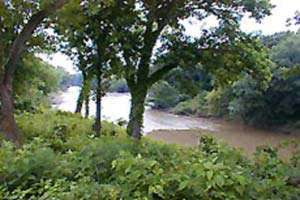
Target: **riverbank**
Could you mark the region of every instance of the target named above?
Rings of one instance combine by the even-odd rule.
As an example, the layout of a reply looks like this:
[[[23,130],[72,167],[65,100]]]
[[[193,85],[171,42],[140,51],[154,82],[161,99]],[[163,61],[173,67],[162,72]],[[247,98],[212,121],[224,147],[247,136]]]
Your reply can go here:
[[[281,146],[286,142],[292,142],[300,145],[300,132],[294,132],[289,134],[279,133],[279,132],[275,134],[273,133],[266,132],[262,130],[258,131],[250,128],[246,129],[241,127],[240,128],[244,129],[239,132],[230,130],[233,128],[232,127],[224,127],[222,131],[210,131],[201,129],[179,130],[157,130],[153,131],[147,135],[148,138],[170,144],[176,144],[188,147],[194,147],[198,146],[200,137],[203,135],[210,135],[215,137],[219,140],[231,146],[239,149],[249,156],[253,154],[259,146],[269,145],[275,148]],[[290,157],[296,150],[300,150],[300,146],[296,147],[294,145],[290,145],[285,148],[280,148],[279,152],[280,156],[285,157]]]
[[[230,145],[239,148],[243,148],[246,153],[250,154],[254,152],[257,146],[265,144],[270,144],[275,146],[287,139],[296,139],[300,140],[300,131],[294,131],[287,133],[286,129],[282,130],[264,130],[249,126],[239,122],[233,121],[228,121],[223,119],[185,116],[180,115],[176,115],[166,112],[151,109],[147,106],[144,116],[144,133],[157,140],[162,140],[168,143],[173,143],[188,146],[197,146],[199,135],[208,133],[224,141]],[[115,122],[119,119],[125,119],[127,122],[130,110],[130,95],[127,93],[108,93],[103,99],[103,105],[102,114],[103,119],[113,122]],[[57,96],[62,102],[53,107],[60,110],[74,112],[76,105],[76,100],[80,87],[72,87]],[[95,112],[95,102],[91,99],[90,106],[91,118]]]
[[[260,130],[259,129],[270,132],[277,132],[287,134],[287,135],[293,133],[299,133],[300,135],[300,120],[296,121],[284,124],[285,125],[280,125],[260,126],[250,125],[246,123],[240,119],[231,119],[228,117],[219,117],[202,114],[193,114],[186,112],[177,112],[173,109],[175,108],[169,109],[150,108],[153,110],[159,112],[169,113],[171,115],[175,115],[181,117],[194,118],[205,119],[208,121],[214,121],[218,123],[220,121],[224,121],[230,123],[243,125],[249,127],[253,127],[251,128]]]

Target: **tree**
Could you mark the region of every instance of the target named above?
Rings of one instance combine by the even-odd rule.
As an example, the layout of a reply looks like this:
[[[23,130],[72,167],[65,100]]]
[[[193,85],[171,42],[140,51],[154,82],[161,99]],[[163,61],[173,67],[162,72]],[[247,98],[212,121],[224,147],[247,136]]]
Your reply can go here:
[[[285,38],[289,37],[289,36],[294,34],[293,32],[287,31],[288,32],[282,31],[284,32],[278,32],[271,35],[262,35],[260,38],[261,42],[269,49],[273,48],[274,46],[279,45],[277,44]]]
[[[90,53],[91,49],[90,47],[86,46],[85,41],[86,39],[83,34],[76,34],[70,33],[66,30],[69,30],[62,27],[63,26],[58,26],[56,30],[62,36],[62,40],[61,42],[65,45],[61,45],[59,50],[70,57],[75,65],[81,73],[82,79],[81,88],[77,100],[76,108],[74,113],[81,113],[84,102],[85,104],[85,117],[87,118],[89,115],[89,102],[91,86],[92,76],[90,64],[91,63],[90,59],[91,59]]]
[[[296,33],[291,33],[284,38],[278,42],[278,44],[271,49],[271,56],[272,60],[278,64],[278,65],[288,67],[292,67],[295,65],[300,65],[300,32]]]
[[[44,36],[42,23],[46,18],[64,5],[68,0],[44,1],[30,1],[10,0],[0,1],[0,39],[0,89],[1,109],[0,130],[4,135],[5,138],[14,142],[18,147],[21,143],[21,137],[16,124],[14,116],[14,108],[12,94],[12,88],[13,76],[16,70],[19,59],[24,51],[33,49],[39,47],[39,40]]]
[[[82,76],[82,84],[79,95],[77,101],[76,110],[75,108],[75,113],[81,113],[83,105],[84,103],[85,105],[85,117],[87,118],[89,115],[89,106],[90,90],[91,80],[92,78],[88,70],[84,64],[80,64],[80,66],[78,67],[81,72]],[[81,61],[80,63],[82,63]]]
[[[62,78],[61,71],[56,69],[52,66],[38,58],[30,54],[25,54],[18,64],[18,69],[15,74],[13,82],[13,92],[14,103],[16,111],[20,112],[24,111],[31,112],[35,112],[40,105],[47,106],[50,104],[49,99],[49,94],[55,92],[59,89]]]
[[[80,63],[79,66],[82,72],[86,73],[86,69],[88,69],[88,74],[95,79],[96,113],[94,128],[97,136],[99,136],[101,132],[101,102],[106,90],[106,85],[105,83],[106,79],[110,78],[110,73],[114,65],[116,65],[119,61],[117,57],[115,56],[117,53],[111,45],[111,40],[112,28],[110,25],[110,19],[106,17],[106,13],[110,12],[110,4],[99,0],[92,2],[82,2],[76,6],[67,7],[62,15],[69,15],[76,12],[77,14],[73,19],[67,22],[65,21],[60,21],[60,30],[58,30],[67,43],[65,49],[72,54],[77,56],[76,60]],[[82,98],[83,97],[79,96],[79,111]],[[82,92],[86,89],[82,88]],[[61,19],[65,19],[63,16]]]
[[[114,38],[114,46],[119,49],[119,56],[123,65],[121,69],[129,87],[131,95],[131,107],[130,118],[127,130],[128,134],[138,140],[141,136],[145,99],[147,95],[148,89],[170,71],[178,67],[183,67],[191,66],[201,63],[206,67],[206,60],[210,55],[210,63],[217,59],[217,55],[221,55],[237,43],[244,42],[243,35],[239,29],[240,18],[247,12],[251,13],[251,16],[259,20],[270,13],[271,6],[268,0],[258,1],[254,0],[246,1],[212,1],[204,0],[200,1],[188,0],[165,0],[161,1],[151,0],[144,0],[132,1],[115,1],[106,17],[111,19],[111,23],[115,31]],[[215,16],[219,21],[219,26],[211,30],[203,30],[203,34],[198,38],[192,38],[185,36],[182,20],[193,17],[201,21],[205,20],[209,16]],[[239,67],[233,68],[227,72],[232,72],[240,69]],[[223,70],[214,70],[221,74]]]

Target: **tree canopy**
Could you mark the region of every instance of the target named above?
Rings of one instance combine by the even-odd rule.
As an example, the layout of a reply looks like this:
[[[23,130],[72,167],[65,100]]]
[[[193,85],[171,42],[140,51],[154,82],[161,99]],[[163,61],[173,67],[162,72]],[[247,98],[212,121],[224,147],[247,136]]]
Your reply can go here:
[[[128,133],[136,138],[140,137],[141,133],[144,100],[148,90],[152,85],[173,69],[179,67],[183,68],[200,63],[205,67],[220,75],[222,82],[232,78],[235,74],[243,69],[250,71],[253,75],[256,69],[264,69],[269,64],[263,64],[263,60],[256,62],[257,60],[264,59],[264,54],[258,53],[259,49],[257,45],[252,44],[253,39],[244,34],[240,31],[239,24],[242,17],[248,11],[254,19],[259,20],[270,13],[272,6],[269,1],[219,1],[215,2],[205,1],[194,1],[190,0],[182,1],[172,0],[174,1],[115,1],[110,7],[109,11],[106,16],[110,19],[110,24],[115,31],[112,36],[114,47],[119,49],[117,55],[122,62],[121,73],[126,78],[132,97],[132,107],[128,129]],[[202,35],[198,38],[192,38],[186,35],[181,21],[191,18],[195,18],[200,21],[204,20],[209,16],[213,16],[217,18],[219,22],[218,26],[208,30],[203,28]],[[234,56],[233,52],[238,54]]]
[[[146,0],[82,1],[76,0],[67,4],[65,0],[27,2],[14,0],[2,2],[1,19],[7,27],[1,29],[3,34],[5,29],[13,30],[11,36],[7,33],[5,41],[2,45],[7,47],[14,42],[18,45],[16,58],[20,57],[20,51],[24,49],[28,51],[43,47],[49,40],[49,27],[57,31],[60,37],[60,46],[63,51],[72,56],[79,67],[83,70],[90,68],[98,81],[97,98],[98,106],[101,102],[101,96],[103,92],[101,88],[103,78],[109,77],[113,74],[126,79],[132,98],[132,103],[129,122],[127,130],[128,134],[137,139],[141,137],[145,99],[148,91],[152,85],[163,78],[167,73],[176,68],[186,69],[191,66],[201,65],[204,69],[216,75],[215,84],[221,85],[230,83],[239,77],[242,71],[268,81],[268,68],[270,64],[262,47],[255,38],[240,31],[240,23],[243,16],[247,14],[258,21],[270,13],[272,6],[269,0],[228,1],[190,0]],[[218,26],[207,29],[203,28],[199,37],[193,38],[185,34],[184,20],[195,19],[199,21],[206,21],[208,17],[214,17],[218,22]],[[54,18],[58,23],[50,22],[48,16],[63,6],[65,5],[61,11]],[[9,74],[13,73],[16,67],[7,67]],[[101,105],[97,107],[97,115],[100,119]],[[10,17],[16,18],[16,21],[8,21]],[[11,59],[13,65],[18,59]],[[14,51],[2,51],[12,53]]]

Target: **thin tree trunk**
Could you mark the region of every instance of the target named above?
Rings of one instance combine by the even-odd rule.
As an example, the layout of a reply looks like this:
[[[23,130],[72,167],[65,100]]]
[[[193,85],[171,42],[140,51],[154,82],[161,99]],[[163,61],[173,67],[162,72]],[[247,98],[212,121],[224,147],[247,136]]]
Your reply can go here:
[[[143,88],[143,86],[140,86],[140,88],[136,89],[131,88],[130,90],[131,96],[131,107],[130,111],[129,122],[127,127],[127,131],[128,135],[135,139],[139,140],[142,136],[143,120],[143,116],[145,108],[145,101],[147,93],[147,88]]]
[[[84,93],[85,110],[85,118],[88,118],[89,116],[89,112],[91,111],[89,111],[90,95],[90,89],[91,85],[90,80],[87,76],[86,81]]]
[[[6,85],[1,83],[0,88],[1,105],[0,126],[0,132],[2,132],[4,136],[4,138],[10,141],[11,141],[18,147],[20,146],[22,141],[21,139],[21,135],[19,132],[14,116],[14,108],[12,95],[11,84]]]
[[[85,118],[88,118],[89,116],[89,110],[90,96],[90,88],[88,88],[87,94],[85,96]]]
[[[79,95],[77,99],[77,103],[75,111],[75,113],[81,113],[83,105],[85,98],[85,93],[87,81],[86,78],[87,80],[86,74],[83,70],[82,72],[82,77],[83,77],[81,89]]]
[[[75,108],[75,113],[81,113],[83,105],[84,99],[84,86],[82,86],[78,97],[77,99],[76,110]]]
[[[101,132],[101,110],[102,92],[102,87],[101,89],[102,83],[102,79],[101,74],[102,76],[101,69],[98,70],[97,80],[96,97],[96,114],[94,127],[96,134],[96,136],[100,136]]]

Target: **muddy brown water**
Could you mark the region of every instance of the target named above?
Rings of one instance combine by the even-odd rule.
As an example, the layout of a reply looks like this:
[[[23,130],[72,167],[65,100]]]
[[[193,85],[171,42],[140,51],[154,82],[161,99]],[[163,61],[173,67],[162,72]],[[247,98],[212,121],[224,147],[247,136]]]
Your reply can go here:
[[[292,140],[300,143],[300,130],[287,134],[280,131],[271,131],[258,129],[241,123],[218,119],[200,118],[180,116],[161,111],[153,110],[146,108],[144,119],[144,134],[153,139],[163,141],[169,143],[174,143],[189,146],[197,146],[200,135],[205,134],[210,134],[227,143],[232,146],[243,149],[248,155],[254,152],[257,146],[266,145],[279,146],[277,145],[287,140]],[[126,93],[122,94],[110,93],[103,98],[102,112],[103,118],[109,121],[116,121],[119,119],[123,119],[128,120],[130,105],[130,95]],[[54,107],[61,110],[73,112],[75,109],[77,97],[79,93],[79,87],[72,87],[60,94],[58,103]],[[289,148],[279,152],[283,155],[287,155],[291,153],[293,149]],[[95,111],[95,104],[92,100],[90,106],[92,116]]]

